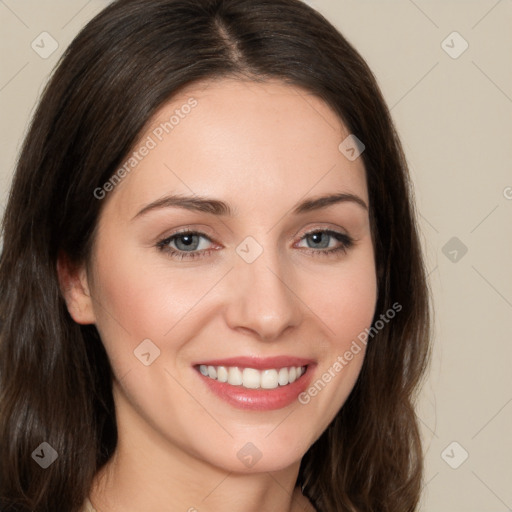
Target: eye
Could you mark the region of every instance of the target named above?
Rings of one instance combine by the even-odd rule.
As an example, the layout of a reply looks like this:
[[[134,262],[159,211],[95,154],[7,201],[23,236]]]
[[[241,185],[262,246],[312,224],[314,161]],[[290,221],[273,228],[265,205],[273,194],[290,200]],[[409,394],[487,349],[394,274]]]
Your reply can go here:
[[[196,231],[185,230],[174,234],[158,242],[156,247],[161,251],[167,253],[170,257],[180,260],[190,260],[201,257],[216,249],[206,247],[200,242],[203,240],[212,241],[206,234]],[[308,246],[305,252],[312,255],[320,255],[324,256],[335,255],[335,253],[346,253],[349,248],[353,246],[354,240],[348,235],[331,230],[321,229],[317,229],[302,236],[301,240],[306,241]]]
[[[204,253],[213,250],[202,247],[205,244],[201,244],[201,239],[205,239],[211,242],[210,238],[203,233],[192,231],[184,231],[172,235],[158,242],[157,246],[162,252],[166,252],[172,257],[180,260],[185,259],[193,259],[199,257]]]
[[[348,235],[331,230],[322,229],[318,229],[307,233],[300,239],[306,241],[309,249],[307,252],[313,255],[317,255],[326,256],[341,252],[346,253],[349,248],[353,246],[354,240]],[[334,247],[332,244],[333,241]]]

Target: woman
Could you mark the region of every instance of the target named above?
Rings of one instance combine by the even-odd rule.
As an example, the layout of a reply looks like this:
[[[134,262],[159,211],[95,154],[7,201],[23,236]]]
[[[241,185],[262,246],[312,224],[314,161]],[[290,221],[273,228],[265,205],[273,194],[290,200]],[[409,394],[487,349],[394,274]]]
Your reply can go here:
[[[413,511],[418,506],[422,475],[422,454],[413,400],[429,356],[428,294],[405,158],[376,81],[362,58],[321,15],[297,0],[117,0],[91,21],[68,47],[44,93],[21,153],[3,223],[4,248],[0,265],[1,302],[0,375],[0,494],[3,511],[194,511]]]

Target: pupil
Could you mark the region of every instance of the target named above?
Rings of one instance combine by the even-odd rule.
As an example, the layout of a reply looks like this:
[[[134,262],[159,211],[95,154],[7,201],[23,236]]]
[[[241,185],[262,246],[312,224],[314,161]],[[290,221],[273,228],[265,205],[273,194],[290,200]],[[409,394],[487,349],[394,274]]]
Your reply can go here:
[[[176,245],[178,249],[182,250],[195,247],[191,247],[198,242],[194,239],[197,238],[197,235],[180,235],[176,240]]]
[[[310,235],[311,239],[312,239],[314,244],[318,244],[321,246],[320,247],[324,248],[328,246],[327,237],[324,242],[322,240],[325,233],[318,232],[320,233],[315,233]]]

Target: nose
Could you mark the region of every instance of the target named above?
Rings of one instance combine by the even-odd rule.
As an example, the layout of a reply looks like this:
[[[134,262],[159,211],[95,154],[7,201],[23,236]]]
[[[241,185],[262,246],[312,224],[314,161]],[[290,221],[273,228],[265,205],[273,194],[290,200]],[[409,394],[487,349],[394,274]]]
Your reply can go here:
[[[295,290],[298,286],[293,274],[293,270],[285,261],[280,261],[274,250],[265,250],[253,263],[248,263],[237,256],[234,269],[230,272],[230,281],[228,285],[230,292],[229,299],[225,312],[226,321],[230,328],[242,332],[248,333],[264,341],[273,341],[282,336],[285,331],[294,329],[301,323],[303,314],[302,303],[300,299],[300,290]]]

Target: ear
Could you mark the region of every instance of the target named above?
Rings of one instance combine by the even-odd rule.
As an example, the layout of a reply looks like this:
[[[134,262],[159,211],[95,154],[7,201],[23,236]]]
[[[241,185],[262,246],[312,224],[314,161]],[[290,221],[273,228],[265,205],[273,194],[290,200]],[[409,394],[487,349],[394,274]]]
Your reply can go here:
[[[85,265],[76,266],[71,263],[67,255],[61,251],[57,260],[57,271],[60,288],[67,305],[68,312],[76,323],[85,325],[92,324],[96,322]]]

